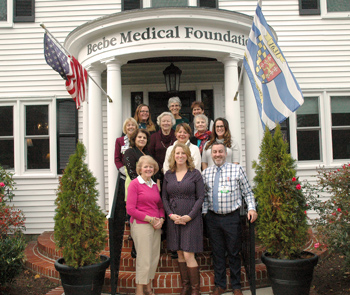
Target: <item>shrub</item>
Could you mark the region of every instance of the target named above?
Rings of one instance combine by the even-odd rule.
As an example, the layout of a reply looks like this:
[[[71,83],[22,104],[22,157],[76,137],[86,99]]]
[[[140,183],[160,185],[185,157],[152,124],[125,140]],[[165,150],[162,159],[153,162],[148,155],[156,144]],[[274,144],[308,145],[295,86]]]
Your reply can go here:
[[[257,224],[257,235],[269,254],[276,258],[287,259],[294,259],[300,257],[302,250],[307,238],[307,221],[305,212],[306,208],[306,202],[299,182],[296,176],[295,161],[287,151],[289,146],[283,139],[279,124],[276,126],[274,136],[271,135],[270,131],[266,128],[261,146],[260,147],[259,162],[253,161],[253,167],[257,173],[254,179],[255,188],[254,192],[257,202],[258,215]]]
[[[106,244],[105,215],[97,204],[98,196],[98,192],[96,188],[96,179],[89,170],[85,161],[85,149],[83,144],[78,142],[75,154],[71,155],[67,166],[60,180],[55,203],[57,207],[55,216],[54,237],[58,248],[61,248],[66,265],[76,268],[100,262],[99,254]]]
[[[22,233],[19,232],[13,235],[9,235],[5,236],[0,239],[0,285],[4,285],[6,283],[11,283],[14,278],[20,273],[23,267],[24,251],[26,245],[24,237]]]
[[[337,169],[327,169],[321,166],[317,170],[317,182],[313,184],[305,182],[304,187],[307,197],[309,210],[315,210],[318,215],[315,219],[309,220],[316,230],[320,242],[318,245],[327,247],[330,252],[336,253],[344,255],[344,262],[346,267],[350,268],[350,185],[350,164],[345,164]]]
[[[14,196],[13,192],[15,183],[13,179],[13,175],[5,170],[0,165],[0,284],[2,285],[12,281],[18,273],[22,270],[25,245],[25,240],[22,232],[25,228],[24,223],[25,219],[23,213],[12,205],[12,206],[7,203],[11,202]]]

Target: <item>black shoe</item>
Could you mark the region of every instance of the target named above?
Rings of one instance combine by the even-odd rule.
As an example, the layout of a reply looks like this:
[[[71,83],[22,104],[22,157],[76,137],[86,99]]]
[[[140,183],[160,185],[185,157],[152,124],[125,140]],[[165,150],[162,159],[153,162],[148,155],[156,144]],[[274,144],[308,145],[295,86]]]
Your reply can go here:
[[[172,251],[171,254],[171,258],[174,259],[178,259],[178,255],[176,251]]]

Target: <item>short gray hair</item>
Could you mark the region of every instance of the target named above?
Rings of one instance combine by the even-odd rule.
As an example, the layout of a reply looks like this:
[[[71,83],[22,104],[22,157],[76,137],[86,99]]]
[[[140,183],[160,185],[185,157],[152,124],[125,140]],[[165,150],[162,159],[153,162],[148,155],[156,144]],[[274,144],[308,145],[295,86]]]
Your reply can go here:
[[[199,119],[204,119],[207,127],[208,129],[208,117],[206,115],[202,114],[199,114],[195,116],[194,119],[194,124],[196,124],[196,120]]]
[[[158,126],[160,126],[161,121],[164,116],[169,116],[171,117],[171,121],[172,125],[175,125],[176,123],[176,121],[172,113],[170,112],[164,112],[160,114],[157,118],[157,122]]]
[[[169,98],[168,103],[168,108],[170,108],[171,103],[178,103],[180,106],[181,108],[182,104],[181,101],[179,97],[176,96],[174,97]]]

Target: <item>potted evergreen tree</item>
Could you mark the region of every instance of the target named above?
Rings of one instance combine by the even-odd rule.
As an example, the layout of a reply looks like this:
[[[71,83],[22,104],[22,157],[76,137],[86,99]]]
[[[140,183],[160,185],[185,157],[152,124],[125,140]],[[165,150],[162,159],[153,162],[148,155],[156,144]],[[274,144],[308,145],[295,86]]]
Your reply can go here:
[[[272,284],[272,288],[275,295],[302,295],[309,294],[313,273],[314,266],[317,264],[318,258],[315,254],[303,251],[308,235],[308,227],[306,215],[306,201],[296,174],[295,161],[288,152],[288,145],[283,139],[282,133],[279,125],[277,125],[273,137],[267,127],[260,149],[259,162],[254,161],[253,164],[256,174],[254,181],[255,186],[254,191],[258,206],[257,236],[266,250],[262,256],[262,260],[265,264]]]
[[[85,161],[85,148],[83,144],[78,142],[75,154],[71,155],[67,166],[60,180],[55,203],[56,209],[54,232],[54,236],[57,247],[62,250],[63,258],[58,259],[55,263],[55,268],[59,271],[64,291],[66,295],[100,295],[104,281],[105,272],[110,262],[109,257],[99,254],[103,249],[106,243],[105,219],[105,215],[97,204],[98,194],[96,187],[96,179],[89,170]]]

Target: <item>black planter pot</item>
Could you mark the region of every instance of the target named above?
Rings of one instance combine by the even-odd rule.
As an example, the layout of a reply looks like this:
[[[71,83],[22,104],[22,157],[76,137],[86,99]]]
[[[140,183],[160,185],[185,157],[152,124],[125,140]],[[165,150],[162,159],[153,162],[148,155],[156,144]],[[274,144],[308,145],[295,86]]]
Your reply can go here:
[[[108,267],[110,263],[110,258],[104,255],[100,255],[101,259],[101,262],[97,264],[81,267],[77,269],[68,266],[64,264],[64,258],[61,258],[55,261],[55,266],[56,270],[60,273],[61,280],[65,295],[100,295],[102,291],[102,287],[104,282],[105,272]]]
[[[261,258],[262,262],[266,265],[268,276],[271,281],[273,293],[275,295],[304,295],[309,294],[312,280],[314,267],[317,265],[318,259],[318,255],[308,252],[304,252],[313,256],[311,258],[294,260],[288,260],[271,258],[266,252],[263,253]]]

